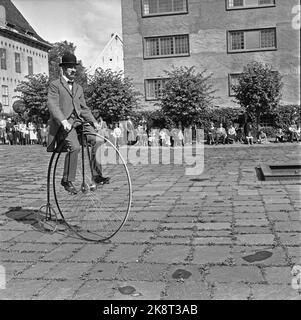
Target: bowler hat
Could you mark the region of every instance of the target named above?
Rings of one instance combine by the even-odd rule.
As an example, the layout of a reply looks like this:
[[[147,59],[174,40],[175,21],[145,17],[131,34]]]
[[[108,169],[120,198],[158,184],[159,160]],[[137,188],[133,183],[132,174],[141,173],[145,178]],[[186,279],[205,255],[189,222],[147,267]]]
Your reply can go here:
[[[79,63],[78,63],[75,55],[69,52],[66,53],[62,56],[61,63],[60,62],[59,66],[70,66],[79,65]]]

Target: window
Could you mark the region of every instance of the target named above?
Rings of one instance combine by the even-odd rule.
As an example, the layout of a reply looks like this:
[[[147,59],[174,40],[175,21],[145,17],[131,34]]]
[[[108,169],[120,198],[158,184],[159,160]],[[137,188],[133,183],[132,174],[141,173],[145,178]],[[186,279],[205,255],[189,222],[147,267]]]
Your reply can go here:
[[[15,70],[17,73],[21,73],[21,66],[20,53],[15,53]]]
[[[8,100],[8,86],[4,85],[2,85],[2,102],[3,106],[7,106],[9,105]]]
[[[252,30],[238,31],[228,31],[228,52],[245,51],[268,50],[276,49],[276,28],[271,28],[267,29]]]
[[[165,83],[167,79],[147,79],[145,82],[145,88],[146,92],[145,97],[146,95],[146,100],[158,100],[162,95],[162,91],[164,84]]]
[[[275,6],[275,0],[226,0],[227,2],[227,9],[231,10],[235,9],[252,8],[264,7],[271,6]]]
[[[28,75],[33,75],[33,58],[28,56],[27,60],[28,58]]]
[[[142,0],[142,6],[143,16],[160,15],[169,14],[182,13],[186,13],[188,12],[187,7],[187,0]]]
[[[0,67],[2,70],[6,70],[7,69],[6,58],[6,49],[2,48],[0,48]]]
[[[235,73],[233,74],[229,74],[229,96],[234,96],[234,92],[233,87],[234,86],[238,85],[238,81],[240,74],[241,73]]]
[[[164,56],[176,56],[178,55],[185,56],[189,55],[189,48],[188,35],[178,35],[176,36],[169,36],[159,37],[145,38],[145,58],[159,57]]]

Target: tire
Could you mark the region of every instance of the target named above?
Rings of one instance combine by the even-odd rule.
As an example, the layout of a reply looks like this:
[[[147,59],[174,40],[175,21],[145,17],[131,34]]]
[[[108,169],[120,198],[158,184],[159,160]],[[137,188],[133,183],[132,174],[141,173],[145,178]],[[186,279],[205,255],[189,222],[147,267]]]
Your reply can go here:
[[[97,148],[97,159],[101,159],[102,173],[104,177],[110,177],[110,184],[98,185],[96,189],[91,187],[92,183],[90,162],[91,154],[91,146],[86,145],[84,148],[84,161],[82,161],[82,147],[79,153],[75,184],[74,185],[79,192],[73,195],[69,193],[61,186],[61,182],[65,158],[62,154],[62,152],[58,154],[54,165],[53,176],[53,187],[54,197],[58,210],[68,227],[80,237],[85,240],[99,242],[107,240],[114,236],[123,226],[129,214],[132,200],[132,187],[129,172],[125,162],[120,152],[107,138],[95,133],[90,135],[104,142]]]

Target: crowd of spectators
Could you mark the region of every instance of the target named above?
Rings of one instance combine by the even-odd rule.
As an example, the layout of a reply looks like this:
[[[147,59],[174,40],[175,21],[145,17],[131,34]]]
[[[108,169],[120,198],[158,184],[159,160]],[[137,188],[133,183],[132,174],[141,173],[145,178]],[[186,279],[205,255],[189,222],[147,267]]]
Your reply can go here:
[[[207,138],[206,138],[208,145],[218,144],[222,144],[245,143],[251,145],[255,143],[262,144],[266,144],[272,142],[288,142],[301,141],[301,127],[296,125],[294,120],[291,125],[284,129],[280,128],[277,129],[273,137],[268,137],[265,131],[266,129],[262,127],[259,127],[258,132],[252,123],[248,122],[242,125],[236,124],[231,123],[227,129],[220,122],[216,127],[212,121],[206,134]]]
[[[164,128],[147,128],[145,123],[141,123],[137,126],[134,125],[130,117],[126,120],[107,125],[103,120],[100,132],[99,133],[109,139],[116,146],[126,145],[149,146],[167,146],[171,147],[188,145],[193,143],[193,140],[199,143],[206,142],[210,145],[225,144],[244,143],[250,145],[255,143],[262,144],[266,144],[272,142],[288,142],[301,141],[300,127],[294,121],[286,128],[278,128],[273,137],[267,135],[264,128],[260,127],[258,131],[250,121],[241,125],[232,123],[226,128],[223,123],[216,123],[211,122],[209,127],[205,132],[205,136],[198,136],[197,132],[193,134],[191,127],[183,130],[181,127],[168,129]],[[44,123],[38,123],[19,121],[14,120],[11,118],[0,117],[0,143],[12,145],[26,145],[39,144],[43,146],[47,146],[48,132],[48,126]]]
[[[27,122],[23,121],[17,121],[10,118],[0,117],[0,143],[4,144],[15,145],[27,145],[40,144],[46,146],[47,144],[48,128],[46,124],[34,123],[30,121]]]

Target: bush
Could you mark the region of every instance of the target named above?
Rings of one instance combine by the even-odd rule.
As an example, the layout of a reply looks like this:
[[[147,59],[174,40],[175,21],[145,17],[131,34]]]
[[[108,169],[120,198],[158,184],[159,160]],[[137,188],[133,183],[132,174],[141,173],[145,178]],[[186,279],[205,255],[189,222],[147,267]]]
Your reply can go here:
[[[301,110],[300,105],[279,105],[275,111],[275,126],[282,128],[283,130],[287,130],[292,121],[295,120],[297,124],[300,124],[300,114]]]

